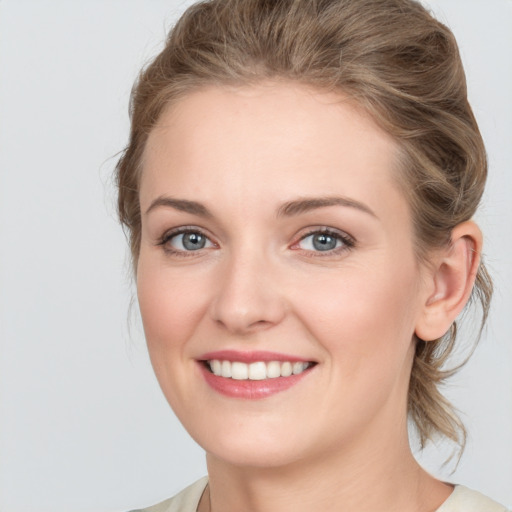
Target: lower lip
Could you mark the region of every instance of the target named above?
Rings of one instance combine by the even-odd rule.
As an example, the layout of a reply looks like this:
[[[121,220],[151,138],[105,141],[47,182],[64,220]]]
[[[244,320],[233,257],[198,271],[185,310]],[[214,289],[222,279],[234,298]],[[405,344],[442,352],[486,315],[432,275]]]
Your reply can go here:
[[[208,370],[202,362],[198,362],[205,380],[210,387],[217,392],[228,397],[252,400],[262,399],[276,394],[286,390],[292,387],[309,374],[312,368],[306,370],[299,374],[286,377],[282,377],[260,380],[238,380],[215,375]]]

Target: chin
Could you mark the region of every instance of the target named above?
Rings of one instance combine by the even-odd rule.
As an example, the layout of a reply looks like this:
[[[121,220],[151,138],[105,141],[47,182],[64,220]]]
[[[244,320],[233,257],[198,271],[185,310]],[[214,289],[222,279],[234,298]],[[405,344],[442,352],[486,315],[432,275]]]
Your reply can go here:
[[[293,464],[300,460],[302,454],[298,453],[296,448],[284,446],[280,443],[264,443],[256,442],[249,440],[238,442],[228,442],[222,445],[212,446],[204,446],[208,457],[212,457],[235,467],[262,469],[279,468]]]
[[[292,429],[289,424],[271,425],[260,421],[251,425],[247,421],[233,422],[231,427],[225,423],[219,424],[214,420],[208,424],[184,425],[194,439],[206,452],[210,456],[236,467],[275,468],[292,464],[305,456],[302,449],[298,449],[307,445],[306,439],[296,429]]]

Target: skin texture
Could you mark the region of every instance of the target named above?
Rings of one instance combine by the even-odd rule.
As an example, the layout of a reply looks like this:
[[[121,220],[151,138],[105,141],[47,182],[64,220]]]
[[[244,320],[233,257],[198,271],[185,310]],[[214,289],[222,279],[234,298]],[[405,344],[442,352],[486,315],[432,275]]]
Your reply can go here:
[[[472,222],[460,228],[449,251],[433,255],[431,265],[422,268],[413,254],[412,221],[407,203],[396,185],[396,143],[344,97],[312,91],[303,86],[280,83],[238,88],[207,88],[190,94],[165,112],[150,135],[144,157],[141,185],[142,237],[137,273],[138,296],[151,360],[164,395],[188,431],[206,451],[211,485],[200,509],[231,511],[244,504],[244,510],[339,510],[341,503],[344,510],[435,510],[449,495],[451,488],[427,475],[415,462],[409,448],[406,421],[407,390],[414,349],[414,332],[427,338],[447,329],[466,301],[474,277],[481,240]],[[229,398],[208,387],[201,372],[200,355],[216,350],[269,351],[286,354],[317,363],[298,383],[287,390],[261,400]],[[282,206],[299,199],[342,197],[345,203],[285,213]],[[179,234],[172,237],[173,230],[185,227],[208,238],[203,249],[186,251]],[[327,228],[338,241],[334,251],[317,251],[312,243],[312,234]],[[205,210],[167,204],[163,198],[198,202]]]

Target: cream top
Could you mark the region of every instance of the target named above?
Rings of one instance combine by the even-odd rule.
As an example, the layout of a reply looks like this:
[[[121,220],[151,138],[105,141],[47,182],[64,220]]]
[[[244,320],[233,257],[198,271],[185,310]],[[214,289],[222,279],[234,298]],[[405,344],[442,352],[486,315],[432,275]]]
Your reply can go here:
[[[456,485],[453,492],[445,502],[438,508],[436,512],[511,512],[503,506],[478,492],[460,485]],[[198,504],[208,481],[206,476],[183,490],[174,497],[147,508],[130,511],[133,512],[196,512]]]

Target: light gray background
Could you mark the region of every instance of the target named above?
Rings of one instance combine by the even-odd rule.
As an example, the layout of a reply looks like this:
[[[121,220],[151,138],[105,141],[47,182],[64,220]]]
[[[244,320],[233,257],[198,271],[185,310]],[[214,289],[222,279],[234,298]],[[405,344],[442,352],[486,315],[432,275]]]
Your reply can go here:
[[[137,71],[160,47],[168,27],[188,2],[155,0],[64,1],[52,0],[0,0],[0,512],[51,512],[120,511],[163,499],[206,472],[202,452],[186,435],[163,399],[150,367],[137,314],[129,330],[127,319],[131,293],[124,238],[115,219],[114,194],[111,178],[116,153],[125,145],[128,130],[127,105],[130,88]],[[469,80],[470,97],[488,147],[491,176],[479,220],[487,237],[485,252],[498,286],[488,330],[472,361],[446,391],[464,414],[471,435],[466,453],[456,473],[438,467],[449,453],[447,446],[429,449],[421,458],[429,469],[444,478],[472,486],[512,506],[512,228],[512,99],[512,0],[440,0],[429,2],[458,37]]]

